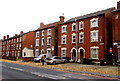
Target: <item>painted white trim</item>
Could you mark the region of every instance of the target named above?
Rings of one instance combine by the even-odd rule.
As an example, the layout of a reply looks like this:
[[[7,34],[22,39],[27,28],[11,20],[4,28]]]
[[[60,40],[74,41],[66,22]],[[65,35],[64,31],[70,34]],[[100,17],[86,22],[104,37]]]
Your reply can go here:
[[[45,54],[45,50],[43,49],[42,48],[41,53],[42,55],[42,50]]]
[[[83,49],[84,54],[85,53],[85,49],[82,47],[81,46],[78,50],[79,53],[81,48],[82,49]]]
[[[67,48],[61,48],[61,57],[63,57],[62,51],[65,50],[66,51],[65,58],[67,53]]]
[[[44,38],[42,38],[41,43],[42,47],[44,45],[44,41],[43,43]]]
[[[77,52],[77,50],[74,46],[71,50],[71,54],[75,48],[76,52]]]
[[[52,35],[52,29],[47,29],[47,35]],[[50,33],[48,32],[51,31]]]
[[[90,39],[91,37],[90,41],[93,42],[98,42],[99,40],[99,31],[97,30],[92,30],[94,31],[90,31]],[[97,40],[93,40],[96,39],[92,37],[92,33],[97,33],[98,35],[98,36]]]
[[[99,48],[99,46],[93,46],[89,48],[94,48],[92,49],[96,48]]]
[[[42,36],[44,36],[44,30],[42,30]]]
[[[79,35],[79,43],[84,43],[84,32],[80,32]],[[81,33],[83,36],[82,40],[83,38],[83,42],[80,42],[81,36],[80,37]]]
[[[36,33],[36,37],[39,37],[40,36],[40,32],[38,30]]]
[[[93,59],[99,59],[99,47],[97,46],[93,46],[91,47],[90,48],[90,57]],[[91,49],[98,49],[98,51],[97,58],[93,58],[91,53]]]
[[[47,45],[50,45],[51,45],[52,40],[51,39],[51,37],[47,37]],[[48,42],[49,38],[51,40],[50,43],[50,44]]]
[[[75,44],[76,42],[77,41],[73,42],[73,37],[74,35],[76,40],[76,34],[74,32],[72,35],[72,44]]]
[[[94,18],[90,20],[90,28],[98,27],[98,22],[99,24],[98,19],[99,18]],[[92,23],[92,21],[93,21],[96,20],[97,21],[97,25],[95,27]]]
[[[64,33],[67,32],[67,25],[63,25],[61,30],[62,32],[60,33]],[[64,26],[66,29],[66,31],[63,31]]]
[[[73,30],[73,26],[75,25],[76,26],[76,23],[72,23],[72,31],[75,31],[76,31],[76,27],[75,30]]]
[[[79,30],[84,30],[84,21],[80,21],[79,24]],[[81,28],[81,24],[83,24],[83,28]]]
[[[67,35],[62,35],[61,40],[61,44],[65,44],[67,43],[67,39],[67,37],[66,39]],[[66,41],[65,43],[63,43],[63,37],[65,37],[65,41]]]
[[[39,39],[36,39],[36,44],[34,45],[39,46]]]

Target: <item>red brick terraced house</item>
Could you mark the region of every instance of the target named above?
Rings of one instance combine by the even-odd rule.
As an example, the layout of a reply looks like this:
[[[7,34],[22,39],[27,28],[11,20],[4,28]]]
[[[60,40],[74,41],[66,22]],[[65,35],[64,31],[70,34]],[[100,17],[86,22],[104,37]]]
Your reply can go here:
[[[0,39],[0,57],[2,57],[2,39]]]
[[[23,33],[22,31],[20,34],[21,35],[14,34],[16,35],[10,38],[9,39],[9,35],[5,36],[4,37],[2,41],[2,58],[14,60],[16,60],[16,58],[20,58],[21,56],[21,44],[22,46],[21,39],[22,41],[21,36]]]
[[[114,59],[115,63],[120,63],[120,1],[118,1],[117,4],[117,9],[113,11],[112,12],[113,16],[112,17],[112,24],[113,36],[112,34],[113,38],[113,51]]]
[[[111,18],[112,16],[111,11],[115,9],[116,8],[110,8],[108,9],[96,12],[81,16],[76,17],[69,20],[59,25],[58,30],[58,55],[62,57],[66,57],[70,58],[72,62],[76,62],[83,63],[84,60],[82,59],[90,59],[95,60],[96,63],[99,63],[101,59],[107,61],[108,64],[111,64],[112,59],[112,55],[110,53],[109,55],[109,50],[112,46],[112,23]]]
[[[9,38],[9,35],[7,35],[7,39],[5,35],[2,41],[2,58],[13,60],[16,60],[20,58],[26,61],[26,60],[30,60],[31,59],[27,59],[32,57],[34,57],[33,51],[34,45],[34,37],[33,39],[34,35],[34,32],[33,31],[25,33],[24,34],[22,30],[19,35],[17,34],[15,34],[15,36]],[[30,48],[30,52],[33,52],[31,53],[27,54],[25,50],[24,52],[24,48],[28,48],[27,49],[28,52]],[[25,57],[29,57],[27,58]]]
[[[58,54],[58,49],[57,51],[58,45],[58,25],[64,22],[64,16],[60,16],[60,21],[59,21],[52,23],[44,25],[43,21],[41,24],[40,22],[40,27],[36,30],[35,31],[36,36],[35,37],[35,47],[34,52],[36,57],[40,55],[41,54],[50,54],[54,56],[57,56]]]
[[[22,37],[22,51],[21,49],[22,53],[22,60],[25,61],[33,60],[35,55],[34,54],[35,38],[35,34],[34,31],[30,31],[28,32],[23,34]]]

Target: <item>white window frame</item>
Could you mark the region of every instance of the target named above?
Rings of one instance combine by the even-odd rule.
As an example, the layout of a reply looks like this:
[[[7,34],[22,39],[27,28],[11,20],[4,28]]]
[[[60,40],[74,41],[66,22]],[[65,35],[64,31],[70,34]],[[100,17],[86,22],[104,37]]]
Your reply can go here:
[[[97,30],[92,30],[94,31],[90,31],[91,42],[98,42],[99,41],[98,37],[99,39],[99,31]],[[93,36],[93,33],[96,33],[96,37]]]
[[[67,38],[66,37],[68,36],[66,35],[62,35],[61,40],[61,44],[66,44],[67,42]],[[65,39],[63,39],[64,37]],[[64,43],[64,41],[65,41],[65,42]]]
[[[94,59],[98,59],[99,53],[99,47],[97,46],[93,46],[91,47],[90,48],[91,54],[91,58]],[[93,57],[93,52],[92,54],[93,51],[91,50],[96,49],[97,50],[95,54],[96,54],[96,57]]]
[[[16,43],[16,39],[14,39],[14,43]]]
[[[61,48],[61,57],[66,57],[67,52],[67,48]],[[65,50],[65,53],[63,53],[63,50]]]
[[[39,46],[39,39],[36,39],[36,46]]]
[[[67,25],[63,25],[65,26],[62,26],[62,31],[61,29],[62,33],[68,32],[67,31]],[[64,27],[65,29],[66,30],[63,29]]]
[[[49,47],[47,50],[47,54],[51,54],[52,52],[52,51]],[[50,52],[51,53],[48,53],[48,49]]]
[[[79,35],[79,43],[85,43],[84,42],[84,32],[80,32]],[[82,39],[81,36],[81,35],[83,35]],[[81,40],[83,41],[81,42],[80,40]]]
[[[81,21],[79,23],[79,30],[84,30],[84,23],[85,22]],[[82,23],[82,28],[81,26]]]
[[[36,49],[35,52],[35,57],[39,56],[39,49]]]
[[[38,30],[36,33],[36,38],[40,36],[40,32]]]
[[[42,30],[42,36],[44,36],[44,30]]]
[[[90,20],[90,24],[91,28],[96,27],[98,27],[98,18],[94,18]],[[96,21],[94,24],[93,21]]]
[[[77,34],[73,33],[72,36],[72,43],[75,44],[76,42],[76,35]],[[73,42],[73,40],[75,40],[75,42]],[[73,38],[74,35],[75,37],[75,38]]]
[[[72,31],[75,31],[76,31],[76,23],[73,23],[72,26]],[[74,29],[74,24],[75,26],[75,30]]]
[[[42,55],[42,50],[45,54],[45,50],[43,49],[42,48],[41,53]]]
[[[42,47],[44,44],[44,40],[43,42],[44,38],[43,39],[42,37],[41,42]]]
[[[51,41],[51,37],[47,37],[47,45],[51,45],[52,39]],[[50,42],[49,40],[50,38]]]
[[[18,58],[20,55],[20,51],[18,51]]]
[[[47,35],[52,35],[52,29],[47,29]]]

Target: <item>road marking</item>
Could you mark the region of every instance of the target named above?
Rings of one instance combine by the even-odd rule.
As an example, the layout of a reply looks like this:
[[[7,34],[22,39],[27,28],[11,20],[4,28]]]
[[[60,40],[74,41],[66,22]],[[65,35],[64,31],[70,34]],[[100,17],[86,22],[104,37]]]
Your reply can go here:
[[[68,78],[64,77],[54,75],[42,73],[34,72],[29,72],[32,74],[42,77],[44,77],[52,79],[66,79]]]
[[[12,69],[19,70],[20,71],[24,71],[24,70],[19,68],[9,67]]]

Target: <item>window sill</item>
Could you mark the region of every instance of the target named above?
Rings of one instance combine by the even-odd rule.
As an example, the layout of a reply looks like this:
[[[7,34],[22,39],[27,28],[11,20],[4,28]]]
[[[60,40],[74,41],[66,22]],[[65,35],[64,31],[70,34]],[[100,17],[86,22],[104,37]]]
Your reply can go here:
[[[52,44],[47,44],[49,46]]]
[[[81,30],[85,30],[83,29],[78,29]]]
[[[93,27],[89,27],[92,28],[98,28],[98,26],[91,26]]]
[[[61,33],[67,33],[65,32],[67,31],[63,32]]]
[[[80,44],[84,44],[84,42],[80,42]]]
[[[50,36],[52,34],[47,34],[47,36]]]
[[[91,43],[98,43],[98,41],[91,41]]]
[[[61,45],[66,45],[66,42],[65,44],[61,43],[63,44]]]
[[[71,44],[77,44],[75,43],[77,42],[73,43]]]

